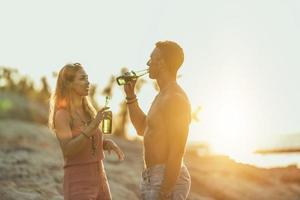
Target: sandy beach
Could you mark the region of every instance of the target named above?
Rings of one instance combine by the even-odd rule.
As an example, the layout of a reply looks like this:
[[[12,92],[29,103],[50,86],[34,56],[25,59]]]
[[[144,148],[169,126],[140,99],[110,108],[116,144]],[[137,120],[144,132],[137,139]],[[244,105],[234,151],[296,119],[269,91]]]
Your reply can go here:
[[[63,199],[62,189],[63,175],[63,161],[57,140],[47,127],[42,125],[23,121],[6,119],[0,121],[0,193],[1,199],[6,200],[22,199],[27,200],[38,200],[42,199],[55,200]],[[271,200],[300,200],[300,170],[295,166],[291,166],[284,168],[265,169],[243,164],[237,163],[224,156],[202,156],[200,157],[193,152],[188,150],[185,156],[185,162],[192,176],[192,186],[188,200]],[[105,162],[105,166],[111,189],[113,199],[117,200],[128,199],[132,200],[139,199],[139,191],[140,173],[143,168],[142,153],[142,143],[139,141],[129,141],[110,136],[114,140],[119,144],[127,156],[123,162],[119,162],[116,156],[106,154]]]

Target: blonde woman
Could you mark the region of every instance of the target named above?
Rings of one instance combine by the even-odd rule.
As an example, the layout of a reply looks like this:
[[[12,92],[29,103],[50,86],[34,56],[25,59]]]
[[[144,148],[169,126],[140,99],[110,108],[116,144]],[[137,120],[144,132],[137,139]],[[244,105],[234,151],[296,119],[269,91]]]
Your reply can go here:
[[[55,92],[52,95],[50,105],[49,126],[55,132],[60,144],[63,153],[64,161],[64,200],[80,200],[84,199],[110,200],[111,196],[109,187],[103,164],[104,150],[115,152],[121,161],[124,157],[124,154],[116,144],[111,140],[107,140],[103,139],[101,130],[99,129],[99,125],[102,119],[104,108],[97,112],[90,103],[87,97],[89,89],[89,85],[88,76],[80,63],[66,64],[60,71],[57,80]]]

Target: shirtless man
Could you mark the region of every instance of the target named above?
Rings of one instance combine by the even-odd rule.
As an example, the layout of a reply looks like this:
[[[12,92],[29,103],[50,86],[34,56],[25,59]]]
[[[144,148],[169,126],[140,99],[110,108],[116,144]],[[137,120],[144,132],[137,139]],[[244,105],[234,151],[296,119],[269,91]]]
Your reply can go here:
[[[176,81],[177,71],[183,63],[184,57],[182,48],[174,42],[171,41],[157,42],[155,47],[147,64],[149,67],[149,77],[157,81],[160,90],[155,98],[147,115],[140,109],[134,89],[136,81],[132,81],[128,84],[124,86],[130,117],[131,120],[137,132],[137,134],[144,137],[144,154],[145,168],[142,174],[141,193],[142,199],[147,200],[164,200],[168,199],[177,200],[182,200],[187,198],[189,192],[191,181],[189,173],[186,167],[183,163],[183,159],[191,118],[191,111],[189,101],[186,94]]]

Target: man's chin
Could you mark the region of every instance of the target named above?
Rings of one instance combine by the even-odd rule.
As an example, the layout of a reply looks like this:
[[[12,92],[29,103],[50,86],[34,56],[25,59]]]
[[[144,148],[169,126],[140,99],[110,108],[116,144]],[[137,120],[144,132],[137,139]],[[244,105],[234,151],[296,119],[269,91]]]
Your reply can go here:
[[[153,75],[149,74],[149,78],[151,79],[155,79],[155,77]]]
[[[89,95],[89,92],[85,92],[85,93],[81,95],[84,97],[85,97]]]

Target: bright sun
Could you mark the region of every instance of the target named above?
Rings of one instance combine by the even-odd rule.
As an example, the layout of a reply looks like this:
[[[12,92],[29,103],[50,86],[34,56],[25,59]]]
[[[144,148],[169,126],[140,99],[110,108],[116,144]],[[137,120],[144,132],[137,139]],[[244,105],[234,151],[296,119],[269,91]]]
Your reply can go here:
[[[207,122],[210,129],[212,133],[210,137],[209,142],[211,146],[212,151],[218,154],[224,154],[236,158],[245,156],[254,151],[256,147],[255,132],[252,121],[253,113],[253,105],[248,101],[244,99],[242,95],[238,95],[237,93],[221,96],[223,97],[218,100],[211,111],[208,107],[207,114],[207,120],[205,120],[205,112],[202,116],[204,124]]]

